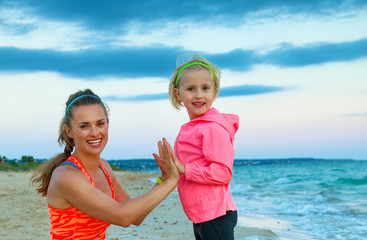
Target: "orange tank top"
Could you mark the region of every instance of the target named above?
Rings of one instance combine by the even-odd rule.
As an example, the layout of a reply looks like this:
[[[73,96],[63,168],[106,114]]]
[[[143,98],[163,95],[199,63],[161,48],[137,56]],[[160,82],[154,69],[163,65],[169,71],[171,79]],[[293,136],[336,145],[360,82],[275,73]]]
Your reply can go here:
[[[75,207],[70,208],[66,209],[56,209],[49,206],[48,207],[50,215],[50,221],[51,225],[50,234],[52,240],[70,240],[74,239],[87,240],[101,240],[105,239],[106,235],[106,230],[111,224],[94,218],[86,214]],[[93,180],[89,174],[77,158],[71,156],[64,162],[70,162],[80,170],[89,180],[94,187],[97,187]],[[99,165],[108,180],[112,193],[112,197],[115,201],[115,195],[112,183],[112,180],[108,172],[104,167],[102,163],[99,163]]]

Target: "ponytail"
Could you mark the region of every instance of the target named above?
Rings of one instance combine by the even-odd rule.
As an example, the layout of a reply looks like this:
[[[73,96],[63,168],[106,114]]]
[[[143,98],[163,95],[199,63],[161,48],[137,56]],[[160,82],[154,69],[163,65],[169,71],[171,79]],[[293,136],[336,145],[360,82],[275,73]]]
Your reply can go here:
[[[49,184],[52,174],[53,170],[67,159],[67,155],[64,153],[62,153],[57,155],[53,158],[44,163],[38,168],[37,168],[32,176],[31,181],[32,184],[40,183],[39,184],[38,188],[36,188],[37,193],[43,195],[41,196],[46,197]]]
[[[74,147],[74,143],[73,139],[68,136],[64,128],[65,123],[65,119],[63,118],[60,125],[58,141],[61,146],[65,144],[64,153],[59,154],[44,163],[38,168],[35,171],[31,178],[31,183],[34,184],[39,183],[39,185],[36,189],[37,193],[43,195],[41,196],[46,197],[49,184],[52,174],[55,168],[56,168],[60,165],[70,156],[73,151]]]

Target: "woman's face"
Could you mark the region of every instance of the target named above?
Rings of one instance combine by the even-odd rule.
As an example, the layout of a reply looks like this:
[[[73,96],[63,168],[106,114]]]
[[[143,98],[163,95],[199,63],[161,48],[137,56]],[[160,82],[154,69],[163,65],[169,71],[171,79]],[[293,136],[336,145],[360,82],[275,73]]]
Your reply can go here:
[[[75,146],[75,150],[78,154],[89,155],[99,155],[103,150],[107,143],[108,139],[108,127],[109,129],[108,120],[104,108],[99,104],[95,104],[91,105],[84,105],[73,108],[72,114],[73,118],[71,122],[71,128],[65,126],[65,129],[69,137],[74,139]]]

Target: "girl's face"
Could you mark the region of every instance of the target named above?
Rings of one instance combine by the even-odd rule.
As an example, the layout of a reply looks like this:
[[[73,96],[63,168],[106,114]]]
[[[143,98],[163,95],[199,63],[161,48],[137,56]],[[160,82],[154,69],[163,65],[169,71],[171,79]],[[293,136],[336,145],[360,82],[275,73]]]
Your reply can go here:
[[[69,137],[74,139],[75,147],[75,152],[79,155],[99,155],[103,150],[108,140],[108,129],[109,127],[107,117],[105,113],[104,108],[99,104],[95,104],[91,105],[84,105],[73,108],[73,112],[72,114],[73,118],[71,122],[71,128],[65,126],[65,129]]]
[[[181,101],[187,110],[191,121],[192,120],[202,116],[204,114],[210,109],[214,100],[214,87],[213,78],[209,70],[202,69],[200,70],[193,70],[185,72],[182,76],[179,88],[175,90],[176,96],[179,101]]]

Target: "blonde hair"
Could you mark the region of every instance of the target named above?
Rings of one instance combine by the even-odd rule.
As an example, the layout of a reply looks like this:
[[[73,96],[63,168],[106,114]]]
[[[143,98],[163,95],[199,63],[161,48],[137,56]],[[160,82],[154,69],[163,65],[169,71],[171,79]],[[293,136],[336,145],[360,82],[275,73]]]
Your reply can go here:
[[[59,130],[58,142],[62,147],[64,144],[64,152],[57,155],[44,163],[37,169],[36,169],[31,178],[31,184],[38,184],[36,191],[44,197],[47,196],[47,192],[50,180],[54,169],[64,162],[72,153],[75,147],[74,140],[68,136],[65,130],[64,126],[67,126],[71,128],[71,121],[73,118],[73,109],[79,106],[85,105],[100,104],[104,109],[108,122],[108,107],[102,102],[100,98],[89,89],[84,89],[86,90],[81,90],[71,95],[68,99],[66,103],[66,112],[62,119],[60,123]],[[81,98],[77,97],[84,96]]]
[[[177,67],[171,76],[171,79],[169,85],[169,89],[168,93],[170,102],[175,109],[180,110],[183,105],[181,101],[178,100],[174,90],[180,88],[180,82],[183,77],[184,73],[189,71],[205,69],[209,71],[212,76],[213,74],[214,90],[214,100],[218,96],[220,87],[220,82],[221,72],[216,66],[206,59],[198,55],[193,55],[192,59],[183,63]],[[196,64],[185,66],[191,63],[200,63]],[[207,65],[210,69],[205,66],[203,65]]]

